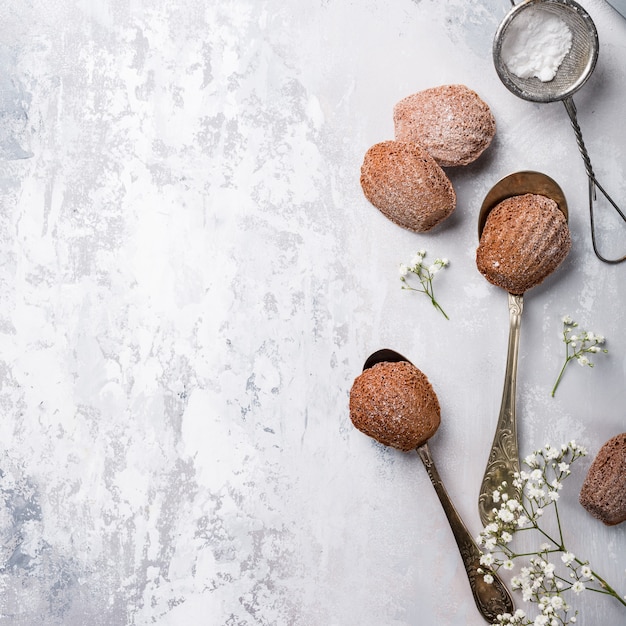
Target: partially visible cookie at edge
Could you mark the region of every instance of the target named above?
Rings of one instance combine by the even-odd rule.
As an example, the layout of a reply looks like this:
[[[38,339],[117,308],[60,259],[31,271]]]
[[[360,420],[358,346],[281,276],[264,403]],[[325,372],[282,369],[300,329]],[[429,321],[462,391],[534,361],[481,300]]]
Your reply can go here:
[[[408,96],[401,100],[395,105],[393,113],[396,140],[419,143],[442,167],[466,165],[476,160],[490,144],[496,132],[496,124],[495,119],[488,105],[475,92],[464,85],[444,85],[427,89]]]
[[[445,173],[425,149],[415,143],[394,141],[390,140],[373,145],[365,154],[361,170],[360,182],[366,198],[388,218],[402,227],[415,232],[427,232],[449,217],[456,207],[456,194],[450,180]]]
[[[579,496],[579,502],[591,515],[610,526],[626,521],[626,433],[622,433],[607,441],[600,449],[589,469]]]

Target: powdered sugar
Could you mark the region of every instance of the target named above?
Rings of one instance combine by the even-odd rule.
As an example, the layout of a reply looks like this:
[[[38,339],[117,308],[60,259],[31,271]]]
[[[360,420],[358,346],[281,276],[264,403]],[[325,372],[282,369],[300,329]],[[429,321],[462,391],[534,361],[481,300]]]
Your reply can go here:
[[[532,7],[521,12],[511,23],[504,37],[502,48],[502,58],[506,66],[512,73],[521,78],[530,78],[534,76],[543,82],[547,82],[553,80],[560,65],[571,48],[572,34],[566,23],[548,10]]]

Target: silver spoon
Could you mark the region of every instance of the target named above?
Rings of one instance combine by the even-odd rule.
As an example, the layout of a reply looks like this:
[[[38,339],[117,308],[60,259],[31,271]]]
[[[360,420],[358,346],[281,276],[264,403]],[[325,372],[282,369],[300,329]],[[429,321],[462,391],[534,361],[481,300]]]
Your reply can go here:
[[[458,546],[476,605],[478,610],[487,622],[495,624],[498,615],[514,612],[514,605],[511,595],[499,577],[493,572],[493,583],[484,582],[484,572],[479,574],[481,552],[455,508],[446,490],[443,482],[436,468],[426,442],[417,448],[417,453],[422,461],[443,508]],[[366,370],[379,363],[386,362],[393,362],[410,361],[395,351],[388,349],[382,349],[369,356],[362,369]]]
[[[588,180],[588,197],[592,245],[596,256],[605,263],[616,264],[626,260],[626,255],[613,259],[608,259],[600,253],[597,245],[595,227],[594,204],[597,188],[625,222],[626,215],[598,182],[592,167],[591,161],[583,140],[582,132],[577,119],[577,111],[572,97],[589,79],[596,65],[599,49],[599,40],[595,25],[588,13],[574,0],[523,0],[512,7],[503,20],[496,32],[493,45],[493,57],[495,68],[502,82],[513,94],[527,101],[546,103],[562,101],[564,105],[576,136],[577,145],[583,160]],[[572,33],[572,45],[560,66],[553,80],[544,82],[535,77],[521,79],[508,69],[502,58],[502,47],[509,29],[524,11],[538,7],[556,16],[564,22]]]
[[[498,507],[493,500],[493,494],[505,481],[507,495],[512,498],[518,498],[517,491],[512,483],[514,474],[520,470],[516,420],[516,400],[517,366],[523,304],[523,295],[508,294],[509,320],[509,334],[506,366],[500,411],[493,441],[479,495],[479,514],[483,525],[487,525],[493,516],[493,509]],[[568,215],[567,203],[562,190],[554,180],[542,173],[530,171],[515,172],[501,180],[487,193],[480,210],[478,222],[478,235],[480,239],[488,216],[492,209],[507,198],[528,193],[541,195],[553,199],[567,219]]]

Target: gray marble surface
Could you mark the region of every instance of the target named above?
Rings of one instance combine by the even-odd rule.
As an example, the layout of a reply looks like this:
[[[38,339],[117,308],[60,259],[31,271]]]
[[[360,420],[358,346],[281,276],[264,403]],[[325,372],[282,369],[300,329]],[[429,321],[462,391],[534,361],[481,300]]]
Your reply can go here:
[[[123,625],[472,626],[485,623],[477,613],[446,520],[417,456],[382,448],[351,427],[347,407],[349,389],[369,352],[388,346],[407,356],[430,377],[442,407],[442,425],[429,446],[450,493],[472,533],[480,532],[476,499],[500,404],[508,328],[507,295],[482,279],[474,264],[478,207],[489,188],[503,175],[522,169],[542,170],[560,182],[570,203],[573,250],[559,271],[526,295],[519,363],[518,406],[521,452],[574,438],[590,450],[562,492],[562,508],[570,545],[626,594],[626,525],[605,528],[577,504],[578,491],[593,456],[608,438],[626,430],[626,266],[607,266],[594,259],[590,243],[584,168],[563,106],[520,101],[502,86],[493,68],[490,42],[510,2],[491,0],[292,0],[7,0],[0,35],[0,442],[0,623],[10,625]],[[359,186],[359,168],[368,146],[393,137],[392,106],[407,94],[445,83],[466,83],[492,107],[499,129],[491,148],[473,165],[448,171],[459,198],[455,215],[430,234],[411,234],[388,221],[366,201]],[[622,122],[626,89],[626,22],[603,0],[581,0],[597,24],[602,48],[596,71],[574,101],[598,177],[616,198],[626,198],[626,131]],[[591,369],[571,365],[554,399],[549,392],[562,360],[561,317],[569,313],[585,328],[606,335],[609,352]],[[451,261],[436,283],[437,296],[451,318],[448,322],[420,296],[401,291],[397,268],[420,248]],[[625,623],[626,610],[615,602],[588,592],[576,601],[584,625]],[[626,232],[608,211],[600,213],[599,236],[606,252],[625,252]]]

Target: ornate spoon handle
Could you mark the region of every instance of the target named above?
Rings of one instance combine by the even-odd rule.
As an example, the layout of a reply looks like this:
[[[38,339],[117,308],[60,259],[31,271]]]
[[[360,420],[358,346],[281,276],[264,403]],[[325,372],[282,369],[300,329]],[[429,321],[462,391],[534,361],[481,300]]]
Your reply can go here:
[[[501,485],[505,480],[507,484],[506,491],[510,497],[518,498],[518,492],[512,484],[513,474],[520,471],[515,409],[516,399],[517,367],[521,321],[523,306],[523,296],[508,293],[509,317],[509,334],[507,358],[503,392],[499,416],[490,454],[488,460],[479,495],[479,515],[483,525],[487,525],[491,519],[494,506],[492,495]]]
[[[448,494],[431,457],[427,444],[425,442],[417,451],[426,469],[447,517],[461,555],[477,608],[486,621],[493,625],[497,620],[497,615],[505,613],[514,613],[514,606],[513,601],[507,589],[497,575],[493,573],[493,583],[486,583],[483,578],[485,573],[479,573],[480,563],[480,551],[456,510]]]

